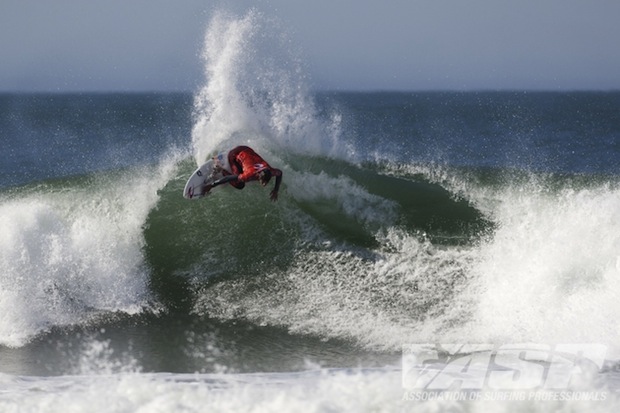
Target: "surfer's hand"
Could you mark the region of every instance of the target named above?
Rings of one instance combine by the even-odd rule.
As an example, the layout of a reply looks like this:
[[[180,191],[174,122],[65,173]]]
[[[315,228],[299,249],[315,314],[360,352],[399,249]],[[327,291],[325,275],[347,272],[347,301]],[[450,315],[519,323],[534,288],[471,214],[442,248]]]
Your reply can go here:
[[[208,194],[213,187],[213,185],[212,184],[208,184],[203,187],[202,195],[204,195]]]
[[[270,194],[270,199],[275,202],[278,198],[278,191],[276,190],[272,190]]]

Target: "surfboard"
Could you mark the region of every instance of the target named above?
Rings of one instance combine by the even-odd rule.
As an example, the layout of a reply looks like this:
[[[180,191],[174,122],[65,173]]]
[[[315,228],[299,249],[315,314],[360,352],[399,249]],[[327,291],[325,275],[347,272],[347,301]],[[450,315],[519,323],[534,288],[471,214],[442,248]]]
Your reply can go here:
[[[220,153],[200,166],[199,168],[195,170],[189,178],[185,186],[183,193],[184,198],[189,199],[198,199],[211,194],[211,191],[207,193],[204,193],[205,186],[223,177],[224,176],[223,171],[230,173],[230,166],[229,166],[227,153]]]

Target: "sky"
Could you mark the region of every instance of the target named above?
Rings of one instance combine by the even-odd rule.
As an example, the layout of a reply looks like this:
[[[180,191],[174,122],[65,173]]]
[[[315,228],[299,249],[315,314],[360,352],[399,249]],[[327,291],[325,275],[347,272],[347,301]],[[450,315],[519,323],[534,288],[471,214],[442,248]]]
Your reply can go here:
[[[0,91],[195,91],[204,80],[200,56],[205,31],[212,15],[221,8],[242,15],[252,6],[281,22],[291,42],[299,49],[313,89],[337,90],[620,90],[620,0],[217,0],[0,0]]]

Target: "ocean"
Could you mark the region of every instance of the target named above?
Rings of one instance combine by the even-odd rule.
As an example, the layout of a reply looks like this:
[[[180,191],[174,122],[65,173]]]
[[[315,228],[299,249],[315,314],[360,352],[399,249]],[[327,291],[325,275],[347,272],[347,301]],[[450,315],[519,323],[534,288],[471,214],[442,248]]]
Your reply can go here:
[[[185,93],[0,93],[0,412],[142,411],[208,412],[580,411],[616,412],[620,405],[620,324],[620,92],[357,92],[312,90],[296,55],[279,42],[261,16],[251,12],[242,18],[216,15],[205,35],[205,82],[197,91]],[[183,199],[183,186],[194,169],[212,155],[241,144],[253,147],[284,174],[279,200],[271,203],[268,189],[250,183],[243,191],[224,186],[200,201]]]

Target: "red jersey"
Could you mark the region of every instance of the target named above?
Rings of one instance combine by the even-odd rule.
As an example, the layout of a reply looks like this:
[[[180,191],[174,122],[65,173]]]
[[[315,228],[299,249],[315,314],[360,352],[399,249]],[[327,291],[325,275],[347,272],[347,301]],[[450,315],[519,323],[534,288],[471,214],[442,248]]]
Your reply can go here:
[[[270,165],[259,155],[251,148],[246,146],[238,146],[229,153],[229,161],[233,174],[238,174],[238,180],[242,182],[246,182],[250,180],[256,179],[256,175],[261,171],[267,169],[271,169]]]

